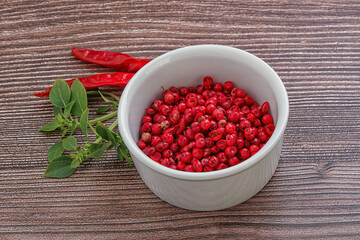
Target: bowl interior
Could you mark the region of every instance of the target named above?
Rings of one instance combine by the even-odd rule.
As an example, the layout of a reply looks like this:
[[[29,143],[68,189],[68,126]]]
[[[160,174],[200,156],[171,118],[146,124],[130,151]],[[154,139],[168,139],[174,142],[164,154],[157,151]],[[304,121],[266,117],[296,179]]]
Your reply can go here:
[[[137,73],[124,90],[119,107],[119,123],[122,136],[126,131],[132,139],[126,139],[126,143],[134,146],[139,139],[139,129],[141,125],[141,120],[146,108],[156,99],[160,99],[164,89],[168,89],[172,86],[179,87],[185,86],[186,87],[201,85],[203,77],[208,76],[212,76],[215,82],[233,81],[236,87],[242,88],[261,105],[265,100],[269,102],[271,113],[273,116],[276,128],[272,138],[267,142],[269,143],[275,135],[279,135],[283,133],[287,121],[288,113],[288,101],[285,89],[281,81],[277,75],[268,65],[258,58],[248,53],[235,48],[211,45],[188,47],[172,51],[157,58],[152,61]],[[131,146],[129,149],[132,152]]]

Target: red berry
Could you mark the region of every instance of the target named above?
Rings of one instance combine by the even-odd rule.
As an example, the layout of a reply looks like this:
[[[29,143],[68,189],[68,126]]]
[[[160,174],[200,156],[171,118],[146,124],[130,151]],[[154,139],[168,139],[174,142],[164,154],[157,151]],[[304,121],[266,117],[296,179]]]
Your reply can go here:
[[[244,115],[246,115],[250,113],[250,108],[249,107],[245,105],[245,107],[244,105],[241,109],[241,113],[242,111]]]
[[[201,126],[199,122],[194,122],[191,124],[191,128],[195,134],[196,133],[197,133],[201,131]]]
[[[154,116],[156,112],[153,108],[148,108],[145,110],[147,115],[152,116]]]
[[[251,140],[255,138],[256,134],[255,130],[252,128],[246,128],[244,131],[244,136],[247,140]]]
[[[199,160],[195,159],[194,160],[192,164],[195,171],[196,172],[202,172],[203,170],[203,166]]]
[[[239,155],[240,153],[240,158],[244,160],[250,157],[250,151],[246,148],[242,148],[241,150],[240,148]]]
[[[192,151],[192,153],[193,157],[197,159],[201,159],[203,156],[203,154],[204,150],[200,148],[194,148]]]
[[[168,158],[163,158],[160,163],[161,163],[161,165],[168,167],[170,166],[170,163]]]
[[[156,151],[161,152],[162,152],[169,148],[169,143],[163,142],[158,143],[155,147]]]
[[[195,140],[195,146],[198,148],[204,148],[206,144],[205,141],[205,139],[203,138],[199,138]]]
[[[273,119],[271,115],[270,114],[266,114],[262,117],[262,121],[264,125],[269,124],[273,122]]]
[[[228,116],[229,120],[230,121],[235,123],[236,122],[240,119],[240,113],[238,112],[229,110],[228,112]]]
[[[151,145],[154,146],[154,147],[162,141],[161,137],[154,135],[153,137],[152,135],[151,141]]]
[[[160,125],[161,129],[164,130],[168,129],[171,125],[171,123],[167,120],[165,120],[161,122]]]
[[[191,172],[195,172],[194,167],[191,165],[186,165],[186,168],[185,166],[184,171]]]
[[[219,163],[219,159],[215,156],[211,156],[209,160],[209,166],[212,167],[216,167]]]
[[[253,98],[251,96],[247,95],[248,96],[244,97],[245,103],[247,106],[251,106],[254,102]]]
[[[151,134],[147,132],[144,132],[141,137],[141,140],[146,143],[149,143],[151,140]]]
[[[173,104],[175,102],[175,98],[172,92],[171,91],[167,91],[164,95],[163,98],[165,103],[169,105]]]
[[[218,91],[219,92],[223,90],[223,85],[220,83],[215,83],[213,86],[213,90]]]
[[[178,143],[174,142],[172,144],[171,142],[169,149],[174,153],[176,153],[180,151],[180,147]]]
[[[146,143],[144,142],[140,139],[137,143],[137,146],[142,150],[146,147]]]
[[[161,153],[157,152],[154,153],[154,154],[150,156],[151,159],[158,162],[160,161],[162,157]]]
[[[223,163],[219,163],[216,167],[216,170],[221,170],[227,168],[227,165]]]
[[[247,113],[246,119],[250,121],[252,123],[254,123],[256,118],[254,114],[250,113],[248,115]]]
[[[186,106],[190,108],[195,107],[197,104],[197,99],[194,97],[190,97],[186,102]]]
[[[184,170],[186,166],[186,163],[181,161],[178,161],[177,164],[177,169],[180,170]]]
[[[159,111],[160,106],[164,103],[162,100],[156,100],[152,103],[151,107],[157,111]]]
[[[151,123],[152,122],[152,118],[149,116],[145,115],[144,117],[143,115],[142,122],[143,123],[150,122]]]
[[[165,116],[169,115],[171,111],[171,107],[168,105],[161,105],[159,110],[161,114]]]
[[[268,140],[268,136],[267,135],[264,131],[260,131],[259,133],[258,131],[258,138],[259,138],[261,142],[266,142]]]
[[[143,151],[147,156],[151,156],[151,155],[155,154],[156,150],[154,147],[153,147],[148,146],[144,148]]]
[[[185,146],[189,143],[189,139],[183,135],[180,135],[177,140],[179,145],[183,147],[184,146]]]
[[[269,125],[268,123],[265,127],[265,130],[268,135],[271,136],[275,128],[275,125],[271,123]]]
[[[195,133],[192,128],[187,128],[185,131],[184,136],[185,134],[185,137],[189,138],[187,139],[193,140],[194,139]]]
[[[203,170],[205,172],[209,172],[214,171],[214,168],[209,166],[205,166]]]
[[[215,109],[212,114],[212,117],[218,121],[224,118],[224,113],[223,111],[219,109]]]
[[[224,84],[224,89],[230,91],[232,90],[234,86],[233,82],[229,81],[226,81]]]
[[[230,166],[232,166],[236,165],[240,163],[239,159],[235,156],[234,156],[230,158],[228,162]]]
[[[180,112],[178,110],[174,110],[170,112],[169,118],[171,123],[176,124],[180,121]]]
[[[222,133],[220,133],[218,129],[216,129],[212,131],[208,134],[210,138],[214,141],[217,141],[221,139],[222,137]]]
[[[170,158],[174,156],[172,155],[174,155],[172,150],[168,149],[164,150],[164,152],[162,154],[164,158]]]
[[[185,87],[181,87],[179,93],[180,91],[180,95],[183,96],[187,95],[189,93],[189,89]]]
[[[226,122],[225,131],[229,134],[231,134],[235,132],[236,130],[236,126],[232,123],[228,122],[227,124]]]
[[[227,161],[228,160],[226,154],[223,152],[221,152],[217,154],[217,156],[220,162],[224,162],[223,163]]]
[[[234,103],[235,105],[240,107],[244,106],[245,102],[244,98],[241,98],[237,97],[236,99],[235,97]]]
[[[187,152],[183,152],[181,155],[180,161],[181,160],[183,162],[190,162],[190,161],[192,158],[192,156],[190,152],[186,151]]]
[[[169,144],[173,142],[174,140],[174,138],[172,134],[167,132],[168,133],[164,133],[161,137],[162,141],[166,143],[170,143]]]
[[[231,146],[235,144],[237,140],[237,138],[236,134],[227,134],[226,137],[226,144],[229,146]]]
[[[256,145],[251,145],[249,148],[250,153],[253,154],[259,151],[260,149],[260,147]]]
[[[213,112],[216,108],[215,104],[209,103],[211,104],[207,104],[206,107],[206,113],[209,114]]]
[[[230,146],[226,148],[224,152],[227,157],[231,157],[235,156],[235,155],[237,152],[237,148],[233,146]]]
[[[222,139],[221,139],[217,141],[216,146],[221,150],[225,150],[225,149],[227,146],[226,140]]]
[[[238,91],[237,89],[236,96],[237,97],[242,98],[246,97],[247,94],[246,93],[243,89],[239,89]]]
[[[203,82],[204,86],[212,86],[213,84],[213,78],[209,76],[207,76],[203,78]]]
[[[242,138],[237,138],[236,141],[236,146],[240,149],[244,147],[244,139]]]
[[[254,108],[250,110],[252,111],[251,112],[255,117],[257,119],[261,117],[261,110],[260,112],[259,108]]]
[[[178,111],[182,113],[184,113],[184,112],[187,108],[186,103],[182,102],[178,104]]]
[[[160,123],[154,123],[152,126],[152,133],[156,135],[159,135],[161,133],[162,129]]]
[[[251,127],[251,122],[248,120],[242,120],[240,123],[240,127],[244,132],[245,130],[246,129]]]
[[[268,114],[269,108],[270,110],[269,103],[268,102],[264,102],[261,107],[261,112],[264,116],[267,112]]]

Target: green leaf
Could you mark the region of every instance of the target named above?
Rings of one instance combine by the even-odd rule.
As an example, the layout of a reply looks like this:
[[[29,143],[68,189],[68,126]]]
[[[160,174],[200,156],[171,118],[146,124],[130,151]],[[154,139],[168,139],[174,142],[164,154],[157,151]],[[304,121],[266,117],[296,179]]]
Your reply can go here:
[[[71,101],[71,102],[67,104],[64,110],[64,114],[65,118],[68,118],[70,115],[70,113],[73,107],[75,102],[73,101]]]
[[[103,153],[104,153],[105,145],[106,144],[100,143],[94,143],[89,146],[89,155],[94,158],[98,158],[102,157]]]
[[[107,127],[101,124],[98,124],[96,127],[96,131],[99,135],[100,136],[105,140],[109,141],[114,144],[116,144],[116,134],[108,129]]]
[[[62,112],[62,108],[54,106],[53,112],[54,114],[55,119],[59,114],[61,117]]]
[[[70,89],[67,83],[63,80],[56,80],[50,92],[49,97],[50,100],[53,105],[57,107],[64,108],[65,108],[67,104],[68,104],[70,99],[71,93]]]
[[[76,169],[77,168],[71,168],[71,164],[73,160],[68,156],[61,156],[51,161],[53,162],[50,162],[44,174],[45,177],[52,178],[65,178],[75,173]]]
[[[50,132],[55,130],[61,126],[56,122],[51,122],[49,123],[48,123],[42,126],[39,130],[39,131]]]
[[[117,148],[117,152],[119,160],[122,161],[125,159],[127,162],[130,167],[132,164],[132,160],[130,156],[129,157],[129,152],[126,146],[124,145],[119,145]]]
[[[96,110],[96,114],[98,115],[107,111],[111,109],[111,107],[107,106],[102,106],[98,107],[98,109]]]
[[[63,153],[65,149],[64,149],[62,141],[56,143],[50,147],[47,153],[47,157],[49,161],[50,162],[51,162],[55,159],[61,156]]]
[[[109,150],[115,147],[116,147],[117,144],[112,143],[105,149],[108,150]]]
[[[77,159],[73,159],[71,163],[71,166],[69,166],[73,169],[76,168],[81,164],[79,160]]]
[[[56,115],[55,114],[54,121],[55,122],[59,123],[63,120],[64,120],[61,113],[60,113]]]
[[[74,131],[75,131],[77,127],[79,122],[78,122],[77,118],[74,118],[72,122],[72,124],[70,130],[70,135],[72,135]]]
[[[67,138],[63,140],[63,145],[64,149],[69,150],[76,150],[77,145],[77,141],[75,137],[71,136],[67,137]]]
[[[80,127],[82,131],[85,135],[86,137],[88,136],[87,132],[88,122],[89,109],[87,107],[86,110],[81,114],[80,121]]]
[[[88,105],[88,101],[85,87],[83,85],[79,80],[80,79],[76,79],[72,84],[71,89],[71,100],[75,102],[75,103],[73,107],[72,112],[75,116],[79,116],[79,118],[86,109],[87,109]]]

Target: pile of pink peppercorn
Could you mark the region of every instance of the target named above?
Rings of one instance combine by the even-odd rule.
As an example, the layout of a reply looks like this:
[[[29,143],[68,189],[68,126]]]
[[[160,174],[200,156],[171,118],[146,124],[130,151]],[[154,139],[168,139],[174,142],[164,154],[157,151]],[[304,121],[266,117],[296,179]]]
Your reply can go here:
[[[242,89],[234,87],[234,82],[216,83],[208,76],[203,78],[203,84],[196,87],[184,87],[178,88],[172,87],[162,93],[162,99],[156,100],[146,110],[146,115],[143,116],[140,131],[140,139],[137,144],[144,153],[153,160],[172,169],[191,172],[206,172],[224,169],[236,165],[257,153],[269,139],[275,128],[272,117],[269,113],[269,104],[265,101],[261,106]]]

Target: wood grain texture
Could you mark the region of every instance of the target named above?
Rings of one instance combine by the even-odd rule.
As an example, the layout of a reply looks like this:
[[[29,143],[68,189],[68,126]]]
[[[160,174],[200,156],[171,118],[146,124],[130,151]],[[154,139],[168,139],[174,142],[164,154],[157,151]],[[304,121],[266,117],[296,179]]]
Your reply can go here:
[[[245,239],[359,239],[360,233],[360,61],[360,1],[269,1],[139,1],[55,1],[3,0],[0,9],[0,117],[2,129],[0,136],[0,239]],[[279,74],[287,89],[290,102],[290,116],[279,165],[274,176],[262,191],[246,202],[230,209],[213,212],[193,212],[174,207],[160,200],[147,189],[134,168],[118,162],[114,154],[108,154],[101,159],[86,162],[72,178],[58,180],[41,177],[47,165],[46,151],[58,138],[57,134],[43,134],[36,130],[43,124],[51,120],[52,110],[48,100],[35,98],[31,93],[49,87],[57,78],[68,79],[112,71],[102,67],[82,62],[71,56],[71,46],[123,52],[142,58],[153,58],[174,48],[205,43],[223,44],[246,50],[265,60]]]

